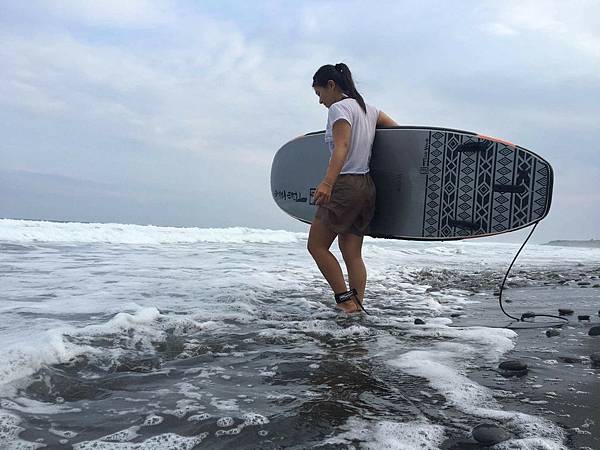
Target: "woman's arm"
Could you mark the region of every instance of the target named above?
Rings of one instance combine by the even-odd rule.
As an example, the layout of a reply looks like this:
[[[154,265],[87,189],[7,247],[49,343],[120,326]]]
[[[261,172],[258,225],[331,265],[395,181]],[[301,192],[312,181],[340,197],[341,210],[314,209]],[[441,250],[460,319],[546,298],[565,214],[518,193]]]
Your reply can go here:
[[[344,165],[348,153],[351,135],[351,126],[347,121],[342,119],[335,122],[332,129],[334,149],[328,167],[325,177],[317,189],[314,196],[315,202],[317,204],[327,203],[330,199],[332,189]]]
[[[384,112],[380,110],[378,117],[376,125],[377,128],[382,127],[380,128],[400,126],[395,122],[395,121]]]
[[[345,163],[349,148],[351,133],[351,125],[345,120],[338,120],[333,124],[332,133],[334,147],[331,159],[325,176],[324,181],[332,185],[334,184]]]

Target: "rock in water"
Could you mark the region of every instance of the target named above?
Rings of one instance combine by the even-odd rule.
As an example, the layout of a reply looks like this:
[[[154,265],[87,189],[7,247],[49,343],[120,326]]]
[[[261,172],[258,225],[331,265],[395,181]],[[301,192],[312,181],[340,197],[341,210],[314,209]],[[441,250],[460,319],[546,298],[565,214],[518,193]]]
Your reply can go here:
[[[560,336],[561,333],[560,330],[559,330],[555,328],[551,328],[551,329],[546,330],[546,336],[549,337]]]
[[[426,323],[421,319],[418,318],[414,320],[414,324],[417,325],[423,325]]]
[[[574,311],[571,309],[566,308],[562,308],[557,311],[559,311],[559,315],[572,315]]]
[[[582,362],[582,358],[578,356],[566,355],[560,355],[562,356],[558,356],[558,360],[562,361],[563,362],[573,364]]]
[[[501,375],[505,377],[520,377],[526,375],[528,372],[528,366],[521,361],[515,360],[509,360],[503,362],[499,364],[499,370]]]
[[[124,358],[116,362],[113,368],[114,372],[128,372],[147,373],[151,372],[160,368],[161,364],[160,358],[153,356],[149,356],[136,359],[134,358]]]
[[[592,368],[600,368],[600,353],[594,353],[590,355],[591,365]]]
[[[511,436],[507,431],[500,427],[494,424],[486,423],[478,425],[472,430],[472,435],[475,440],[480,443],[484,445],[494,445],[501,442],[508,440]]]
[[[535,318],[536,314],[534,312],[530,311],[523,313],[521,317],[522,320],[529,318]]]

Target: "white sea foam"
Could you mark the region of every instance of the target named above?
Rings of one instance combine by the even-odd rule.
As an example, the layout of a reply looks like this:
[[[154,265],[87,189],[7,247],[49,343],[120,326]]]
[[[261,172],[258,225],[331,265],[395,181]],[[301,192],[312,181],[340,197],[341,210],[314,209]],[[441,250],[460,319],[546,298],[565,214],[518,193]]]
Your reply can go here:
[[[5,399],[0,401],[0,407],[7,409],[7,410],[25,412],[31,414],[50,414],[73,413],[80,412],[82,409],[69,407],[61,404],[52,404],[22,397],[18,397],[13,400],[9,400]]]
[[[202,433],[201,435],[188,437],[179,435],[172,433],[165,433],[150,438],[141,442],[136,443],[122,442],[108,442],[100,439],[78,443],[73,446],[74,450],[97,450],[101,448],[103,450],[136,450],[140,449],[149,450],[162,450],[167,449],[190,450],[201,443],[208,435],[208,433]]]
[[[148,324],[155,322],[160,315],[159,311],[153,307],[149,308],[141,308],[134,314],[120,313],[106,323],[81,327],[65,326],[48,330],[42,335],[25,339],[17,345],[0,350],[0,385],[31,375],[45,365],[65,363],[83,354],[90,356],[104,354],[103,349],[82,343],[75,343],[68,337],[93,337],[121,333],[128,330],[143,330],[140,336],[139,344],[145,343],[150,349],[152,339],[160,339],[164,336],[161,328],[149,327]]]
[[[203,242],[208,243],[294,243],[301,239],[306,239],[306,233],[297,233],[281,230],[257,229],[241,227],[219,228],[197,228],[161,227],[150,225],[142,225],[107,223],[94,223],[31,221],[25,220],[0,219],[0,241],[19,243],[49,242],[74,243],[145,244],[149,245],[164,244],[177,244]]]
[[[172,415],[179,418],[182,418],[192,412],[195,412],[204,408],[203,406],[197,403],[193,400],[188,399],[184,399],[178,401],[175,409],[171,410],[163,410],[162,413]]]
[[[344,431],[333,437],[328,439],[323,443],[334,445],[338,444],[350,446],[355,441],[361,441],[361,448],[376,450],[394,449],[399,450],[437,450],[444,440],[445,435],[443,426],[430,424],[424,421],[405,422],[381,421],[375,421],[371,422],[357,417],[352,417],[341,427]]]
[[[477,240],[450,241],[442,243],[394,241],[385,241],[365,238],[363,253],[373,265],[388,264],[392,261],[400,268],[407,265],[411,267],[425,267],[429,266],[440,268],[479,270],[490,269],[494,270],[499,266],[508,266],[521,244],[495,242],[485,239]],[[546,268],[580,264],[596,264],[600,258],[600,248],[560,247],[528,243],[519,256],[517,266],[540,267]]]
[[[30,375],[34,373],[43,366],[66,362],[84,353],[94,354],[98,350],[90,346],[82,345],[77,345],[66,341],[63,334],[58,330],[51,330],[44,336],[31,337],[25,340],[17,347],[2,349],[0,353],[0,385],[11,382]]]
[[[121,339],[122,346],[129,342],[130,349],[145,350],[151,354],[155,351],[153,343],[163,341],[166,337],[165,330],[171,330],[175,335],[190,330],[197,332],[215,330],[215,322],[207,321],[205,327],[203,322],[196,321],[188,317],[162,315],[156,307],[138,307],[135,312],[120,312],[106,322],[97,324],[78,327],[74,326],[62,326],[44,331],[38,335],[25,337],[22,333],[22,340],[15,340],[0,351],[0,393],[4,385],[31,375],[43,367],[68,362],[82,355],[102,361],[109,367],[125,352],[120,348],[108,349],[87,344],[96,337],[128,336],[128,339]],[[215,373],[221,373],[215,368],[211,368],[198,376],[209,376]]]
[[[46,446],[42,444],[29,442],[22,440],[17,436],[25,429],[19,426],[21,420],[16,416],[7,412],[0,410],[0,448],[8,450],[32,450]]]
[[[497,362],[501,355],[509,350],[514,345],[510,339],[516,335],[511,330],[501,329],[480,328],[478,329],[456,329],[446,330],[451,334],[461,338],[461,342],[440,342],[430,345],[428,349],[408,351],[389,363],[394,366],[411,375],[427,379],[431,387],[444,396],[447,403],[466,414],[476,417],[500,421],[518,437],[510,441],[505,448],[545,448],[554,450],[562,449],[563,433],[560,428],[548,420],[514,411],[506,411],[495,401],[492,390],[480,385],[468,378],[466,370],[471,361],[482,360],[490,363]],[[445,331],[437,330],[443,335]]]
[[[231,427],[234,423],[234,419],[231,417],[227,417],[222,417],[217,420],[217,426],[222,428]]]
[[[133,426],[128,428],[127,428],[103,437],[99,439],[104,442],[128,442],[138,437],[139,436],[138,432],[141,427],[139,426]]]
[[[239,410],[238,402],[237,399],[231,399],[221,400],[216,398],[212,398],[210,403],[212,407],[213,405],[217,409],[223,411],[230,411]]]
[[[468,379],[467,369],[474,364],[493,364],[514,345],[514,332],[505,329],[451,328],[448,312],[467,308],[478,300],[458,285],[431,292],[437,274],[447,270],[470,275],[470,271],[505,269],[519,245],[480,242],[417,243],[365,239],[364,256],[370,272],[366,308],[376,313],[353,323],[334,311],[333,297],[305,248],[306,234],[265,230],[176,228],[110,224],[61,224],[46,222],[0,220],[0,242],[24,245],[0,255],[0,262],[6,269],[1,315],[7,319],[0,323],[0,390],[43,368],[82,356],[104,369],[133,352],[156,355],[155,345],[169,337],[184,338],[182,358],[192,357],[206,345],[204,337],[235,333],[251,325],[253,338],[221,343],[205,351],[216,358],[245,358],[262,352],[265,345],[309,343],[316,341],[363,340],[376,357],[394,357],[394,366],[412,375],[427,378],[431,386],[457,409],[474,416],[506,421],[517,434],[519,448],[557,448],[561,435],[545,420],[501,410],[489,391]],[[240,418],[251,399],[233,393],[214,396],[205,387],[234,375],[215,361],[209,365],[183,368],[187,381],[155,392],[180,395],[190,400],[172,405],[153,405],[144,415],[159,411],[199,422],[225,415]],[[360,436],[349,427],[335,438],[351,445],[354,436],[370,448],[401,448],[403,441],[415,448],[435,448],[443,438],[443,429],[424,420],[403,424],[390,421],[379,422],[353,419]],[[600,250],[528,245],[519,260],[521,266],[549,268],[578,263],[598,265]],[[8,434],[0,435],[0,444],[16,439],[19,422],[13,414],[60,414],[69,410],[63,405],[48,405],[27,401],[14,391],[2,405],[7,412],[0,420],[9,424]],[[166,433],[138,444],[141,448],[194,447],[194,439]],[[248,370],[266,383],[286,372],[268,362]],[[79,448],[133,449],[133,443],[98,440],[79,444]],[[307,390],[293,395],[277,392],[279,400],[313,401],[323,396],[323,392]],[[319,359],[331,351],[315,345],[305,367],[310,372],[326,366]],[[266,421],[266,416],[250,417],[223,433],[237,433],[245,426]],[[151,246],[143,251],[134,251],[129,247],[112,244],[141,244]],[[414,317],[423,317],[427,325],[415,327]],[[108,243],[91,247],[77,243]],[[207,243],[188,247],[180,243]],[[200,403],[212,414],[200,412]],[[36,448],[37,444],[24,444],[26,448]],[[389,329],[403,337],[388,334]]]
[[[239,227],[222,228],[166,227],[147,225],[104,223],[53,222],[7,219],[0,219],[0,241],[25,244],[30,243],[64,243],[68,244],[93,243],[154,245],[165,244],[208,243],[255,243],[260,244],[277,243],[281,244],[303,242],[307,239],[307,233],[281,230],[258,229]],[[433,264],[437,266],[486,268],[509,263],[519,246],[518,244],[493,242],[488,240],[435,242],[388,241],[366,237],[363,252],[373,265],[383,262],[393,261],[400,265],[412,265]],[[545,265],[555,266],[576,263],[596,263],[600,257],[600,249],[593,248],[562,247],[538,245],[529,243],[518,259],[522,264]]]
[[[154,426],[159,425],[164,421],[164,417],[155,414],[151,414],[145,418],[143,425],[146,426]]]
[[[210,414],[206,413],[200,413],[202,414],[193,415],[188,417],[187,420],[196,423],[201,422],[209,419],[210,418],[211,418]]]

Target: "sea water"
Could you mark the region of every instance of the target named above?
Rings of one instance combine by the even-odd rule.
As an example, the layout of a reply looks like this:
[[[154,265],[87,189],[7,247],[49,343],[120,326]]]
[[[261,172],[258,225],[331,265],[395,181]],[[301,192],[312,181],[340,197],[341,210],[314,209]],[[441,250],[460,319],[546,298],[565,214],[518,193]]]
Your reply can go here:
[[[493,293],[519,246],[482,240],[427,243],[365,239],[363,254],[369,276],[365,307],[372,315],[346,315],[335,309],[333,296],[306,249],[307,233],[240,228],[212,229],[25,221],[0,219],[0,448],[22,449],[49,448],[100,449],[287,448],[359,448],[438,449],[449,437],[463,435],[481,421],[501,423],[514,437],[503,448],[564,448],[564,432],[552,419],[506,409],[490,390],[469,378],[470,371],[493,366],[514,347],[517,334],[510,329],[478,326],[453,328],[451,314],[464,313],[474,304],[497,301]],[[527,245],[509,281],[521,287],[568,279],[571,273],[598,271],[600,250]],[[425,325],[414,325],[415,318],[424,319]]]

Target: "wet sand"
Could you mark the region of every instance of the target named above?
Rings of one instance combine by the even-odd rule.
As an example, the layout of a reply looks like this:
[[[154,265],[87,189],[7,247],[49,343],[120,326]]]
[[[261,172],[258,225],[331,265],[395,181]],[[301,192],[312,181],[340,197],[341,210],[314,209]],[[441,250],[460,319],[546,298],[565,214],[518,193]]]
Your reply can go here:
[[[568,448],[577,449],[600,449],[600,388],[600,369],[593,369],[589,358],[592,353],[600,352],[600,336],[593,337],[588,335],[589,328],[600,323],[600,289],[590,287],[594,284],[579,287],[575,281],[567,285],[505,289],[503,296],[504,309],[511,315],[517,317],[530,310],[538,314],[558,315],[558,308],[568,308],[574,311],[567,322],[545,317],[538,317],[535,322],[514,322],[503,314],[498,305],[498,297],[486,292],[473,295],[482,303],[470,306],[460,318],[454,318],[454,326],[509,326],[518,333],[517,345],[501,360],[516,359],[525,362],[529,368],[528,374],[519,378],[503,378],[495,367],[473,370],[468,377],[495,391],[495,398],[507,409],[548,418],[564,429]],[[444,449],[472,449],[485,448],[471,440],[463,439],[445,442]],[[560,336],[546,337],[546,331],[553,325],[560,325]],[[579,321],[577,315],[590,315],[590,321]]]

